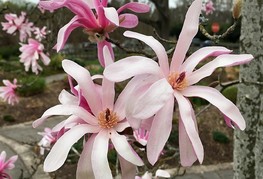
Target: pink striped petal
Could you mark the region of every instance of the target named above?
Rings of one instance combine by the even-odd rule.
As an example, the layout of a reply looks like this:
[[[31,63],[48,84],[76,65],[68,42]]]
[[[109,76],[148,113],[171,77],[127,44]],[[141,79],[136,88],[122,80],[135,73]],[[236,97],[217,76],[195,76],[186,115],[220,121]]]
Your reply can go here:
[[[33,122],[33,127],[35,128],[42,124],[48,117],[55,115],[74,115],[79,117],[85,121],[90,124],[97,125],[98,123],[96,118],[83,108],[75,105],[57,105],[55,106],[54,106],[45,111],[41,117]]]
[[[232,51],[224,47],[216,46],[212,46],[210,47],[205,47],[198,50],[186,59],[184,63],[182,65],[180,70],[181,72],[185,71],[187,74],[191,73],[198,64],[200,62],[206,58],[212,56],[219,56],[219,55],[231,53]]]
[[[158,111],[153,120],[151,130],[150,128],[149,136],[147,144],[147,155],[149,162],[153,165],[155,164],[159,157],[159,156],[163,149],[170,135],[170,134],[172,127],[173,114],[174,104],[174,99],[172,96],[166,103],[162,108]]]
[[[70,104],[68,105],[72,104],[70,105],[75,105],[77,106],[79,102],[78,98],[75,96],[71,94],[65,90],[63,89],[59,95],[59,97],[58,97],[61,104],[65,105]]]
[[[229,100],[223,96],[220,92],[215,89],[210,87],[200,86],[191,86],[181,92],[183,95],[189,97],[199,97],[204,99],[208,101],[215,106],[226,116],[230,119],[242,130],[244,130],[246,126],[245,121],[240,112],[238,108]]]
[[[117,12],[120,13],[125,10],[128,9],[134,12],[141,13],[145,13],[150,11],[150,9],[149,5],[141,3],[135,2],[129,2],[131,3],[127,3],[118,9]]]
[[[84,134],[89,133],[95,133],[99,132],[100,129],[98,127],[85,124],[81,125],[79,125],[75,127],[74,127],[61,136],[57,142],[55,143],[50,152],[46,158],[44,162],[44,171],[47,172],[52,172],[56,170],[62,166],[65,161],[70,150],[73,144],[79,140]]]
[[[79,86],[82,93],[89,105],[93,114],[97,115],[101,110],[102,112],[102,105],[101,100],[97,92],[94,84],[91,78],[89,71],[72,61],[68,60],[63,60],[62,62],[62,66],[65,72],[76,80]]]
[[[122,157],[119,155],[118,154],[119,163],[120,161],[121,173],[121,178],[126,179],[135,179],[136,171],[137,167],[133,164],[127,161]]]
[[[133,14],[126,13],[124,14],[119,15],[120,23],[120,27],[127,28],[133,28],[137,26],[139,22],[138,23],[138,18],[137,16]]]
[[[105,67],[105,61],[103,53],[103,50],[104,46],[107,46],[109,50],[111,55],[111,58],[114,62],[114,53],[112,48],[111,43],[110,43],[105,40],[104,41],[98,42],[97,45],[98,53],[97,51],[99,61],[102,66]]]
[[[104,71],[104,76],[108,79],[112,81],[118,82],[123,81],[137,75],[146,74],[150,74],[161,75],[161,72],[159,67],[157,63],[151,59],[150,59],[146,57],[138,56],[131,56],[126,58],[125,58],[114,63],[106,67]]]
[[[140,166],[144,165],[143,164],[143,162],[137,154],[131,147],[127,140],[127,138],[123,135],[119,135],[116,131],[112,130],[111,131],[111,140],[114,146],[114,147],[120,156],[121,156],[126,160],[130,162],[135,165]]]
[[[185,59],[186,52],[187,52],[194,37],[197,33],[199,28],[199,17],[201,12],[202,4],[202,0],[195,0],[189,8],[186,14],[186,15],[183,27],[179,36],[179,38],[176,46],[175,51],[173,55],[171,64],[170,71],[179,71],[180,67]]]
[[[172,88],[165,78],[164,78],[157,81],[150,86],[140,97],[136,99],[135,100],[133,96],[131,96],[128,104],[127,105],[126,111],[126,115],[135,118],[142,119],[146,119],[152,116],[158,112],[167,102],[169,99],[174,98],[173,95],[173,90]]]
[[[249,54],[240,55],[228,54],[224,54],[219,56],[212,61],[208,63],[192,73],[188,78],[187,80],[189,85],[190,85],[194,84],[198,82],[202,79],[206,77],[211,75],[216,68],[221,67],[234,66],[244,64],[250,62],[253,58],[253,56]]]
[[[148,45],[153,49],[156,54],[158,58],[158,61],[163,72],[165,76],[168,76],[169,72],[169,70],[168,57],[164,47],[163,47],[161,43],[151,36],[147,36],[142,34],[130,31],[126,31],[125,33],[124,31],[124,36],[132,38],[135,38],[142,41]]]
[[[80,156],[79,159],[77,167],[76,175],[76,179],[95,179],[92,168],[91,157],[94,140],[96,136],[94,133],[88,140],[84,146],[84,147]]]
[[[196,156],[200,163],[202,163],[204,156],[204,151],[203,146],[199,137],[199,136],[195,123],[194,119],[192,115],[192,111],[193,111],[192,107],[189,101],[183,95],[176,91],[175,90],[174,95],[177,101],[179,108],[180,115],[183,126],[184,124],[185,131],[183,130],[180,131],[184,132],[181,134],[185,137],[181,138],[183,139],[187,138],[184,136],[187,134],[193,147]],[[188,146],[189,144],[187,140],[185,145],[185,143],[184,142],[184,146]],[[196,159],[192,158],[187,160],[189,161],[193,161]],[[188,155],[191,157],[193,157],[193,155]],[[187,133],[185,135],[184,131],[185,132]],[[185,150],[189,150],[187,149],[182,149]],[[183,162],[186,162],[184,159]],[[181,135],[180,132],[179,135]]]
[[[108,179],[113,179],[109,165],[107,157],[109,141],[109,135],[107,130],[101,130],[95,138],[95,140],[93,144],[93,146],[91,158],[92,166],[95,178]]]

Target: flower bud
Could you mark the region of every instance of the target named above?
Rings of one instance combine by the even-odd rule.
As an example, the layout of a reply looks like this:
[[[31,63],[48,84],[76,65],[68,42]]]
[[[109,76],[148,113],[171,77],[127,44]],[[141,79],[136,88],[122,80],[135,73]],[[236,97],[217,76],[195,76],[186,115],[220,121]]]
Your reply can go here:
[[[233,4],[233,8],[232,15],[234,19],[238,19],[241,15],[241,12],[243,0],[234,0]]]

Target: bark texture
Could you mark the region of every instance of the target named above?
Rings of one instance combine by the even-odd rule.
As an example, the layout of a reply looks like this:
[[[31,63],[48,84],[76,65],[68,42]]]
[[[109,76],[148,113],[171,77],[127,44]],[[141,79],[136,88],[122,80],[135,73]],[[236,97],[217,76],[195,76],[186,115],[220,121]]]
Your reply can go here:
[[[238,106],[246,121],[247,126],[245,131],[236,130],[235,133],[234,158],[234,179],[259,179],[263,178],[263,85],[262,87],[263,81],[263,0],[243,0],[241,33],[240,42],[240,53],[249,53],[253,55],[255,59],[249,64],[242,66],[240,70],[240,79],[242,82],[238,89]]]

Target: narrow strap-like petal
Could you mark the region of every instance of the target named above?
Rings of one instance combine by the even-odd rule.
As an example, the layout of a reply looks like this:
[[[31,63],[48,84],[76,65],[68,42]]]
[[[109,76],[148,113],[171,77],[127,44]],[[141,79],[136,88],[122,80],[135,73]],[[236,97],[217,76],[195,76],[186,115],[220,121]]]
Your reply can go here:
[[[78,164],[77,167],[76,175],[76,179],[95,179],[92,168],[91,157],[93,146],[94,140],[96,136],[96,134],[93,134],[92,136],[88,138],[88,140],[85,144],[81,154],[79,158]]]
[[[196,155],[196,156],[201,164],[204,158],[204,151],[203,146],[200,139],[193,116],[192,114],[193,110],[191,105],[187,98],[186,98],[181,94],[175,90],[174,95],[177,101],[179,109],[179,111],[182,123],[184,125],[185,131],[190,140]],[[194,160],[194,158],[188,160],[192,161]],[[185,135],[184,132],[182,135]],[[189,155],[191,156],[193,157],[193,155]],[[181,135],[180,133],[178,134]]]
[[[151,130],[150,128],[149,136],[147,144],[147,155],[149,162],[153,165],[155,164],[159,157],[170,135],[170,134],[172,127],[173,114],[174,104],[174,96],[167,101],[167,103],[158,111],[153,120]]]
[[[118,154],[119,163],[120,161],[121,173],[121,178],[124,179],[135,179],[136,171],[137,167],[133,164],[129,162],[119,155]]]
[[[110,52],[111,56],[111,57],[113,60],[114,62],[114,54],[111,43],[105,40],[102,41],[97,43],[97,47],[98,51],[97,52],[99,61],[102,67],[105,67],[105,61],[103,53],[103,49],[106,45],[107,46]]]
[[[139,22],[138,23],[138,18],[137,16],[133,14],[126,13],[124,14],[119,15],[120,23],[120,27],[127,28],[133,28],[137,26]]]
[[[81,125],[79,125],[75,127],[74,127],[61,136],[57,142],[55,143],[50,152],[46,158],[44,162],[44,171],[47,172],[51,172],[56,170],[62,166],[66,159],[71,148],[73,144],[79,140],[84,134],[89,133],[95,133],[99,132],[99,128],[98,127],[85,124]]]
[[[138,56],[132,56],[125,58],[114,63],[106,67],[104,71],[104,76],[108,79],[112,81],[118,82],[123,81],[137,75],[146,74],[151,74],[160,75],[161,71],[159,65],[154,61],[153,60],[146,57]]]
[[[220,92],[215,89],[210,87],[200,86],[190,86],[185,90],[181,93],[185,96],[190,97],[199,97],[204,99],[208,101],[215,106],[225,115],[230,119],[242,130],[244,130],[246,126],[245,121],[240,112],[238,108],[229,100],[223,96]]]
[[[175,51],[173,55],[171,64],[170,71],[175,71],[177,72],[180,67],[185,59],[186,54],[194,37],[197,33],[199,28],[199,17],[201,12],[202,4],[202,0],[195,0],[189,8],[186,14],[186,15],[183,27],[179,36],[178,41],[176,46]]]
[[[158,58],[158,61],[163,72],[165,76],[168,76],[169,72],[168,56],[167,55],[165,49],[161,43],[151,36],[147,36],[142,34],[130,31],[126,31],[125,33],[124,31],[124,36],[137,39],[142,41],[148,45],[153,49],[156,54]]]
[[[109,21],[117,26],[119,26],[119,19],[118,14],[115,8],[111,7],[106,7],[102,8],[104,9],[105,16]]]
[[[198,64],[200,62],[208,57],[213,56],[219,56],[219,55],[231,53],[232,51],[224,47],[216,46],[212,46],[210,47],[205,47],[200,49],[195,52],[185,60],[185,61],[181,67],[180,72],[184,71],[188,74],[191,73]]]
[[[96,90],[95,86],[92,79],[91,78],[90,73],[86,69],[72,61],[68,60],[63,60],[62,62],[62,66],[65,72],[75,79],[77,82],[83,95],[88,103],[90,108],[94,115],[97,115],[101,110],[102,112],[102,106],[101,99],[98,94]]]
[[[128,9],[134,12],[141,13],[145,13],[150,11],[150,9],[149,5],[141,3],[135,2],[132,2],[128,3],[124,5],[117,10],[118,13],[120,13],[126,9]]]
[[[190,85],[194,84],[198,82],[202,79],[212,74],[216,68],[220,67],[235,66],[243,64],[250,62],[253,58],[253,56],[249,54],[240,55],[228,54],[224,54],[217,57],[212,61],[206,64],[197,70],[192,73],[187,79],[188,84]]]
[[[111,131],[111,140],[114,146],[114,147],[120,156],[121,156],[126,160],[134,164],[134,165],[141,166],[143,165],[143,162],[138,155],[132,148],[128,142],[126,137],[123,135],[119,135],[116,131],[112,130]]]
[[[72,115],[72,114],[79,117],[88,123],[91,124],[95,125],[98,124],[96,118],[83,108],[75,105],[57,105],[55,106],[54,106],[45,111],[43,115],[38,119],[34,121],[32,125],[33,125],[34,128],[39,126],[40,125],[49,117],[55,115]]]
[[[113,179],[111,171],[109,165],[107,155],[108,151],[109,139],[109,135],[107,130],[101,130],[95,138],[93,145],[91,160],[92,162],[92,166],[95,178],[102,179]]]

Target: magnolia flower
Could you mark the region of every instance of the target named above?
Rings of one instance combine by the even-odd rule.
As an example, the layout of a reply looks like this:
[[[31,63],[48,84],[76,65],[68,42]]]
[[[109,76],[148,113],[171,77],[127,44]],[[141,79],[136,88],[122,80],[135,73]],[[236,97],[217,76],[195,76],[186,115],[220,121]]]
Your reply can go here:
[[[104,78],[102,80],[102,85],[95,85],[88,71],[84,68],[69,60],[64,60],[62,63],[63,68],[68,75],[75,79],[78,85],[75,89],[78,93],[78,97],[63,90],[59,97],[61,104],[48,109],[41,117],[33,123],[33,128],[38,126],[51,115],[70,115],[70,117],[59,126],[75,123],[66,133],[59,138],[52,148],[45,160],[44,165],[44,170],[47,172],[51,172],[56,170],[62,166],[66,159],[71,146],[86,134],[90,134],[90,136],[84,145],[84,147],[79,160],[76,174],[78,178],[82,179],[91,178],[112,178],[111,170],[110,170],[107,158],[108,147],[110,140],[118,154],[124,178],[134,178],[136,170],[134,165],[140,166],[144,164],[142,161],[133,149],[132,149],[125,136],[118,133],[122,131],[129,126],[125,116],[124,104],[130,92],[129,90],[124,90],[120,95],[114,105],[114,98],[115,94],[114,87],[114,83]],[[106,46],[104,49],[104,57],[106,60],[106,65],[113,62],[109,51]],[[86,105],[78,98],[82,95]],[[88,105],[88,108],[84,107]]]
[[[46,28],[48,27],[45,26],[41,29],[37,27],[34,28],[35,39],[38,39],[36,40],[41,41],[46,38],[46,35],[51,31],[47,31]]]
[[[26,19],[26,14],[25,12],[21,12],[21,14],[19,17],[15,14],[9,13],[10,14],[5,14],[5,19],[9,22],[2,22],[3,30],[7,32],[9,34],[14,34],[18,31],[20,34],[20,42],[25,41],[28,36],[30,37],[33,29],[33,23],[29,22],[28,23],[28,19]]]
[[[46,150],[50,150],[50,149],[55,142],[67,131],[64,127],[59,130],[60,131],[55,131],[49,128],[45,128],[44,131],[45,132],[38,132],[39,135],[43,136],[43,137],[38,144],[39,147],[40,145],[40,154],[43,155],[44,155],[44,151]]]
[[[58,35],[56,47],[57,51],[60,51],[64,46],[71,32],[78,27],[83,27],[88,35],[91,42],[96,42],[98,49],[98,57],[100,62],[102,66],[105,66],[102,49],[106,45],[109,49],[113,59],[113,51],[110,43],[105,40],[109,37],[108,33],[113,32],[117,27],[132,28],[138,25],[138,19],[135,15],[128,13],[121,14],[124,10],[128,9],[134,12],[140,13],[149,12],[149,6],[141,3],[133,2],[128,3],[121,7],[117,10],[112,7],[107,7],[108,1],[106,0],[96,0],[92,1],[78,0],[66,0],[60,1],[50,0],[48,1],[40,1],[39,5],[43,8],[49,10],[55,10],[62,7],[66,7],[73,12],[75,16],[70,22],[60,29]],[[92,11],[93,8],[96,11]]]
[[[227,124],[232,127],[234,125],[238,127],[242,130],[245,128],[245,122],[237,107],[214,88],[197,85],[195,84],[212,73],[216,68],[221,67],[232,66],[247,63],[253,59],[253,55],[237,55],[229,54],[231,51],[223,47],[216,46],[201,48],[190,56],[185,60],[186,53],[192,41],[198,30],[200,11],[201,13],[202,0],[195,0],[192,4],[187,12],[183,27],[181,32],[169,67],[168,57],[164,48],[157,40],[150,36],[146,36],[138,33],[127,31],[124,34],[125,36],[135,38],[144,42],[154,50],[158,58],[159,64],[149,58],[138,56],[134,56],[128,57],[106,67],[104,73],[105,77],[112,81],[118,82],[128,79],[135,75],[137,79],[141,79],[128,101],[126,108],[126,115],[130,124],[135,128],[139,127],[142,120],[154,116],[147,144],[147,153],[148,159],[151,164],[155,163],[167,140],[171,131],[174,103],[174,97],[178,103],[180,116],[179,121],[179,135],[180,157],[183,166],[190,166],[198,159],[201,164],[204,156],[203,147],[199,135],[193,109],[187,97],[200,97],[208,101],[219,109],[226,117],[225,119]],[[197,70],[194,70],[198,63],[210,56],[217,56],[213,61],[209,62]]]
[[[3,84],[6,86],[1,86],[0,89],[0,96],[3,100],[9,104],[14,105],[14,104],[19,102],[19,99],[17,95],[16,94],[16,90],[18,86],[17,83],[17,79],[15,79],[14,78],[13,83],[8,80],[3,80]]]
[[[38,74],[38,70],[42,71],[42,67],[38,64],[38,61],[41,57],[41,59],[44,64],[44,65],[48,65],[50,62],[50,58],[43,52],[44,50],[44,46],[38,41],[30,38],[29,40],[28,38],[28,44],[21,44],[21,47],[18,49],[23,53],[19,56],[20,58],[20,62],[24,63],[25,69],[27,71],[29,71],[30,66],[31,67],[33,72],[37,74]]]
[[[146,172],[142,177],[136,176],[135,179],[158,179],[158,177],[166,178],[170,178],[170,175],[167,171],[158,169],[156,172],[154,177],[153,178],[152,173]]]
[[[133,135],[135,137],[136,141],[140,143],[141,145],[146,146],[149,135],[149,133],[146,129],[142,128],[138,128],[140,129],[134,130]]]
[[[15,163],[18,157],[17,155],[10,157],[10,159],[9,159],[6,161],[5,162],[6,158],[6,152],[4,151],[2,151],[0,155],[0,179],[2,179],[6,178],[11,179],[11,177],[7,174],[5,170],[10,170],[14,168],[15,167],[14,163]]]
[[[206,15],[213,14],[213,13],[215,10],[213,3],[211,0],[207,1],[209,2],[206,2],[202,9],[205,13],[206,11]]]

